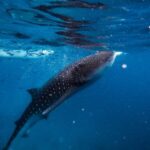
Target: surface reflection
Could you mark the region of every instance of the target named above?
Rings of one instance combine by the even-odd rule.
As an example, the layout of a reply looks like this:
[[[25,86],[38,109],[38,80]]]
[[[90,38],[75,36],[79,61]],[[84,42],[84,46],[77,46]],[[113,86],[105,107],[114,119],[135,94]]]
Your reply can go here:
[[[79,0],[73,1],[75,0],[61,1],[36,1],[31,0],[23,2],[27,2],[25,6],[19,7],[17,5],[8,3],[6,8],[6,4],[2,2],[3,6],[5,4],[6,9],[5,10],[5,14],[11,21],[10,26],[5,29],[2,28],[0,34],[7,36],[11,38],[13,36],[15,41],[19,42],[19,40],[28,40],[27,42],[31,44],[45,45],[54,46],[62,46],[70,44],[79,47],[89,48],[101,47],[103,44],[90,39],[96,39],[96,37],[87,35],[87,31],[91,31],[94,22],[87,17],[83,17],[78,14],[78,18],[74,15],[78,10],[79,8],[82,13],[82,9],[87,9],[91,10],[92,9],[101,10],[105,8],[105,4],[98,2],[88,2]],[[71,11],[71,13],[67,13],[67,11]],[[3,30],[6,31],[4,35]]]

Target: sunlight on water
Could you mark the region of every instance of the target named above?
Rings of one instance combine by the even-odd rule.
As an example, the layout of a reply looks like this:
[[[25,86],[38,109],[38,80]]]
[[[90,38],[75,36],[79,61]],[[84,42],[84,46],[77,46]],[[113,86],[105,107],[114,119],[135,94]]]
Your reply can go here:
[[[32,58],[30,59],[35,58],[43,57],[48,56],[49,56],[55,53],[54,52],[53,50],[39,50],[41,49],[34,51],[19,50],[6,50],[0,49],[0,57],[16,58]]]

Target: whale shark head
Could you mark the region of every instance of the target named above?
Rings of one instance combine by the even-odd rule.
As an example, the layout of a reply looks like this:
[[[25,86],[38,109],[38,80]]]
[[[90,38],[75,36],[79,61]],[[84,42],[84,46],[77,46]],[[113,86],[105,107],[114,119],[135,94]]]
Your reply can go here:
[[[84,82],[90,79],[96,74],[100,72],[106,67],[112,65],[115,60],[117,56],[121,54],[120,52],[110,51],[99,51],[97,52],[93,55],[91,55],[82,59],[77,63],[74,66],[73,72],[72,73],[74,77],[75,80],[76,78],[76,81],[83,82]]]

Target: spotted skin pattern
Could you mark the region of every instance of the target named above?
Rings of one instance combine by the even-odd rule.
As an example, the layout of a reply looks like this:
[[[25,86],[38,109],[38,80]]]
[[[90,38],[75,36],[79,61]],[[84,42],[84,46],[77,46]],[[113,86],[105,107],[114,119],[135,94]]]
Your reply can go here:
[[[42,119],[47,118],[49,113],[50,112],[56,107],[63,102],[66,98],[72,94],[89,81],[93,79],[97,72],[97,70],[104,68],[107,64],[111,63],[111,62],[113,58],[114,52],[108,51],[100,51],[102,52],[97,52],[94,54],[86,57],[78,61],[66,68],[61,72],[53,79],[48,81],[42,88],[38,89],[31,89],[27,91],[32,95],[32,100],[18,121],[16,121],[16,127],[14,131],[9,140],[3,149],[4,150],[8,150],[11,144],[16,137],[25,125],[29,119],[33,116],[38,116]]]

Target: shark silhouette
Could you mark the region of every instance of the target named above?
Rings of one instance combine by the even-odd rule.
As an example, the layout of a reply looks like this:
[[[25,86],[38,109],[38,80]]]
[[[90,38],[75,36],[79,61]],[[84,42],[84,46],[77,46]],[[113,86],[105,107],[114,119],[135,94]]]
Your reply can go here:
[[[25,110],[18,121],[16,121],[16,127],[10,138],[3,149],[4,150],[8,150],[10,146],[14,140],[17,136],[23,129],[27,124],[26,131],[23,135],[26,136],[30,128],[38,121],[42,119],[46,119],[51,111],[64,101],[67,97],[71,95],[79,89],[79,88],[93,80],[97,76],[98,72],[110,64],[112,64],[116,57],[119,53],[114,52],[110,51],[102,51],[100,52],[96,52],[95,54],[91,55],[88,56],[74,63],[62,71],[53,79],[48,81],[42,88],[36,89],[29,89],[28,91],[31,95],[32,96],[32,100],[31,102]],[[31,123],[29,123],[31,119],[31,118],[35,117],[34,121],[31,121]]]

